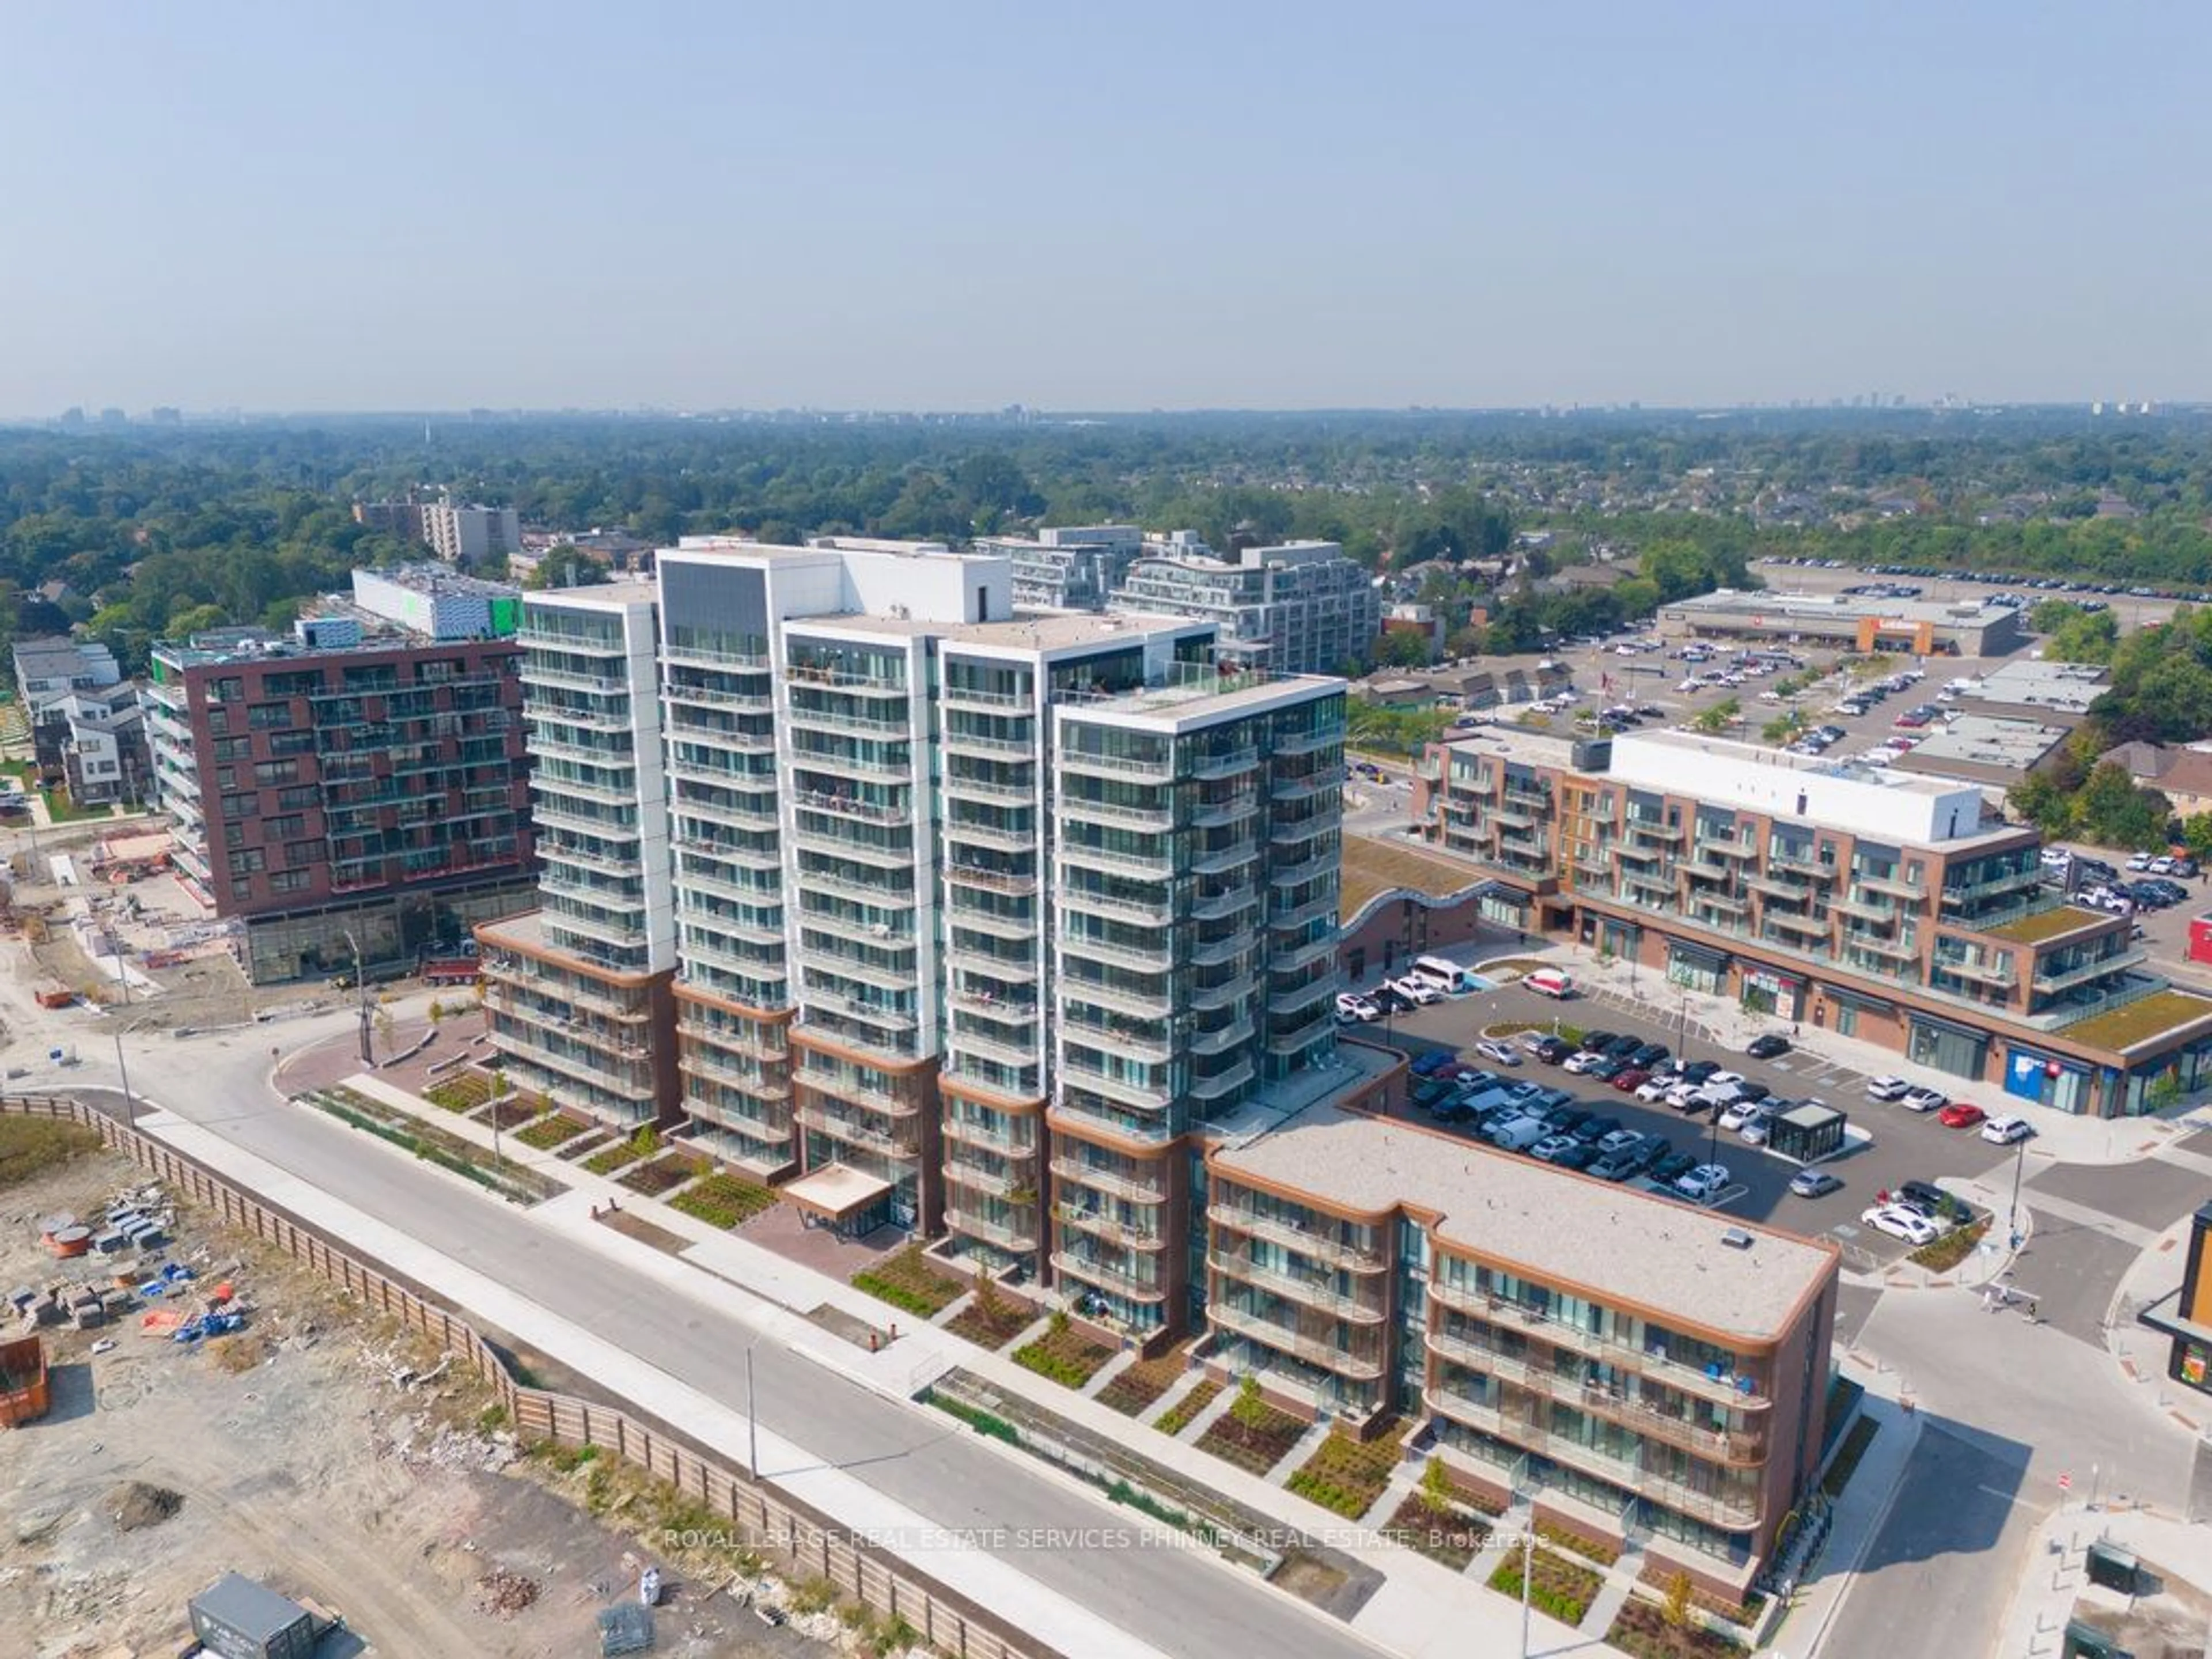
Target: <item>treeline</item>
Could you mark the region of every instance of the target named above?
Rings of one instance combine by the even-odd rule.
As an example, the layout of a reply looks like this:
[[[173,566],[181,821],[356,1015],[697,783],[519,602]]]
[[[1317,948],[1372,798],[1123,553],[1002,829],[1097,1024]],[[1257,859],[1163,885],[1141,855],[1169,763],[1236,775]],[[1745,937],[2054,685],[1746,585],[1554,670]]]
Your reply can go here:
[[[2129,742],[2171,744],[2198,741],[2212,732],[2212,609],[2180,606],[2168,623],[2120,635],[2110,612],[2087,612],[2072,603],[2054,601],[2036,606],[2030,618],[2045,637],[2044,653],[2051,659],[2109,664],[2110,686],[2091,706],[2088,720],[2050,764],[2009,790],[2012,809],[2053,837],[2075,836],[2110,847],[2152,849],[2179,841],[2199,851],[2212,850],[2212,814],[2177,821],[2169,798],[2154,787],[2137,786],[2126,767],[2099,757]]]

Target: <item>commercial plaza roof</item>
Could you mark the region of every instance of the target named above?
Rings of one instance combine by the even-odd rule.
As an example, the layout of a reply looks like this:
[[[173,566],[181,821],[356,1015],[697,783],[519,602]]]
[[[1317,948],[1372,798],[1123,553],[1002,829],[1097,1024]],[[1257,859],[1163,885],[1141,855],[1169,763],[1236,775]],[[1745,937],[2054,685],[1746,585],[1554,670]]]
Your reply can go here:
[[[1437,1237],[1547,1283],[1583,1287],[1604,1300],[1631,1303],[1757,1342],[1782,1336],[1807,1294],[1836,1270],[1834,1249],[1687,1205],[1498,1152],[1467,1139],[1322,1103],[1309,1109],[1243,1146],[1220,1150],[1212,1161],[1226,1176],[1244,1176],[1346,1212],[1373,1215],[1399,1206],[1437,1213]],[[1747,1249],[1728,1243],[1730,1235],[1751,1238]]]
[[[1984,601],[1948,601],[1880,599],[1866,596],[1723,589],[1713,592],[1667,602],[1663,609],[1711,615],[1753,613],[1778,625],[1788,619],[1851,621],[1870,617],[1889,622],[1981,626],[2014,618],[2013,609]]]

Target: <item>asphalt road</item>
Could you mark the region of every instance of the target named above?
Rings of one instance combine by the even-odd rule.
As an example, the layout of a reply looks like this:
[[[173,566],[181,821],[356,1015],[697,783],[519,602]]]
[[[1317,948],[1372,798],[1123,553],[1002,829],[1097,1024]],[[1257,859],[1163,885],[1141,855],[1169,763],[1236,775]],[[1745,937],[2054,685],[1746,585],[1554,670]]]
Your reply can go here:
[[[132,1079],[141,1093],[573,1321],[737,1412],[746,1408],[743,1375],[733,1361],[750,1340],[750,1328],[692,1304],[673,1318],[664,1291],[618,1263],[532,1223],[528,1214],[488,1198],[457,1197],[452,1184],[309,1109],[274,1103],[264,1082],[267,1048],[258,1040],[247,1044],[197,1042],[132,1057]],[[1098,1526],[1109,1519],[1098,1504],[989,1449],[936,1414],[884,1399],[800,1357],[763,1343],[755,1357],[761,1423],[946,1528],[1004,1528],[1018,1534]],[[1021,1571],[1165,1653],[1203,1656],[1251,1651],[1370,1659],[1376,1650],[1240,1573],[1178,1551],[1006,1551],[1001,1553]],[[285,1032],[289,1042],[306,1036],[305,1023]]]
[[[1795,1197],[1786,1188],[1796,1166],[1768,1156],[1707,1117],[1688,1117],[1662,1106],[1648,1106],[1605,1085],[1526,1058],[1516,1073],[1571,1091],[1581,1100],[1643,1133],[1664,1134],[1674,1146],[1723,1163],[1741,1189],[1723,1204],[1729,1212],[1808,1235],[1826,1234],[1882,1263],[1905,1254],[1904,1244],[1863,1227],[1858,1218],[1878,1193],[1911,1179],[1987,1176],[2015,1158],[2015,1150],[1983,1140],[1977,1132],[1944,1129],[1935,1118],[1866,1097],[1863,1075],[1796,1051],[1769,1062],[1724,1052],[1693,1035],[1685,1047],[1673,1011],[1659,1002],[1639,1012],[1581,999],[1561,1005],[1512,985],[1431,1006],[1390,1021],[1389,1036],[1411,1051],[1443,1046],[1468,1053],[1471,1064],[1491,1066],[1470,1051],[1485,1026],[1524,1021],[1548,1027],[1554,1020],[1620,1033],[1634,1031],[1692,1059],[1714,1060],[1791,1099],[1821,1098],[1872,1134],[1872,1142],[1824,1166],[1844,1182],[1843,1189],[1819,1200]],[[2001,1103],[1980,1091],[1985,1108],[2001,1112]],[[1653,990],[1664,994],[1664,982],[1654,975]]]
[[[2029,1461],[2028,1448],[1948,1425],[1926,1423],[1903,1485],[1821,1649],[1837,1656],[1887,1655],[1893,1659],[1970,1659],[1990,1653],[2026,1557],[2033,1528],[2047,1507],[2019,1501]]]

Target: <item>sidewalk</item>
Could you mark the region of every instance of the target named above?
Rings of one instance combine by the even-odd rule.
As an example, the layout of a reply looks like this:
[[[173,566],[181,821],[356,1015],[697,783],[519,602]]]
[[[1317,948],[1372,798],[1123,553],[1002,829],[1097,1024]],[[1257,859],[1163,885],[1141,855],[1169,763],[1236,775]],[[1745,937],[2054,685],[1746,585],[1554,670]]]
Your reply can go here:
[[[1472,1631],[1486,1633],[1478,1651],[1516,1651],[1519,1639],[1519,1605],[1486,1588],[1487,1572],[1465,1577],[1197,1448],[1203,1421],[1172,1439],[1075,1390],[1058,1388],[998,1352],[906,1315],[844,1283],[544,1152],[520,1146],[511,1131],[500,1137],[507,1158],[566,1182],[572,1190],[532,1209],[531,1216],[677,1292],[707,1301],[814,1362],[905,1405],[937,1377],[955,1366],[1090,1431],[1123,1443],[1155,1462],[1370,1566],[1385,1582],[1350,1624],[1358,1634],[1411,1659],[1456,1659]],[[489,1127],[430,1105],[372,1073],[345,1078],[343,1085],[490,1150]],[[675,1256],[616,1231],[591,1216],[610,1202],[690,1242]],[[806,1316],[824,1305],[897,1336],[872,1354],[834,1334]],[[1534,1626],[1540,1652],[1570,1652],[1584,1640],[1573,1629],[1538,1614]],[[1002,1449],[1032,1472],[1052,1474],[1048,1465],[1011,1447]],[[1067,1478],[1067,1484],[1103,1503],[1098,1491]],[[1217,1415],[1232,1401],[1225,1389],[1209,1411]]]
[[[1901,1407],[1894,1396],[1899,1380],[1893,1372],[1866,1377],[1860,1413],[1881,1426],[1831,1512],[1830,1535],[1814,1567],[1765,1652],[1777,1658],[1806,1659],[1816,1652],[1856,1579],[1857,1571],[1889,1513],[1920,1436],[1918,1413]]]
[[[2087,1583],[2085,1553],[2090,1544],[2106,1540],[2136,1553],[2148,1568],[2170,1583],[2179,1580],[2203,1595],[2212,1594],[2212,1531],[2139,1511],[2101,1512],[2072,1503],[2039,1526],[2005,1621],[2000,1652],[2008,1655],[2056,1656],[2061,1650],[2064,1626],[2077,1604],[2110,1615],[2160,1607],[2172,1616],[2183,1613],[2177,1598],[2160,1595],[2139,1602]],[[2181,1633],[2201,1649],[2206,1624],[2200,1606]]]
[[[2185,1245],[2191,1232],[2192,1217],[2185,1216],[2146,1245],[2118,1285],[2105,1330],[2106,1346],[2127,1382],[2153,1393],[2159,1408],[2172,1421],[2193,1432],[2203,1433],[2212,1423],[2212,1401],[2174,1382],[2167,1375],[2171,1339],[2135,1322],[2136,1310],[2174,1291],[2181,1284],[2185,1261]]]
[[[308,1215],[338,1240],[387,1264],[393,1271],[452,1297],[459,1306],[667,1422],[676,1423],[738,1468],[746,1465],[750,1425],[744,1416],[474,1271],[214,1133],[165,1110],[142,1119],[140,1128],[215,1167],[270,1201]],[[1158,1652],[982,1550],[939,1548],[927,1553],[927,1571],[948,1586],[1069,1652],[1158,1659]],[[758,1431],[762,1462],[781,1487],[843,1525],[879,1539],[925,1540],[942,1536],[942,1527],[886,1497],[763,1425]],[[668,1262],[645,1245],[631,1248]]]

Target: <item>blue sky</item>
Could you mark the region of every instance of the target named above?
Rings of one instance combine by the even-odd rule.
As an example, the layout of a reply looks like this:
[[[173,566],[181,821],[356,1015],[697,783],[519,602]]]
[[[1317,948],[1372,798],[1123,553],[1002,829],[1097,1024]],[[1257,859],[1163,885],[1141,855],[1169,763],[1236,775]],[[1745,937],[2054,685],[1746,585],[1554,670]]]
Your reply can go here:
[[[2212,112],[2200,89],[2212,9],[2178,4],[1277,4],[653,3],[243,4],[0,7],[0,414],[102,405],[330,409],[586,405],[1139,408],[1780,400],[1872,392],[2018,399],[2212,397],[2212,217],[2204,211]]]

